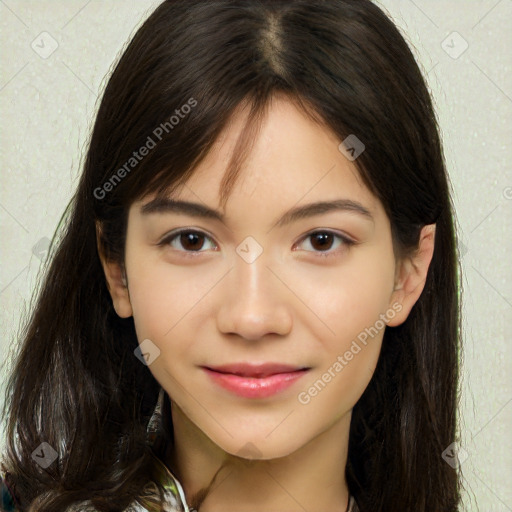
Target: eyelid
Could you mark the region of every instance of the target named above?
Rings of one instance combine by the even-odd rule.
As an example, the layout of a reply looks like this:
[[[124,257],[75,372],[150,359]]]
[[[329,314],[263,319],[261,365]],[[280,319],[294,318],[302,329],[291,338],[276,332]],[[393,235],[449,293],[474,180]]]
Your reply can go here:
[[[294,246],[298,243],[300,243],[306,240],[310,237],[318,233],[327,234],[331,235],[341,240],[340,247],[336,249],[329,249],[325,251],[305,251],[313,254],[317,257],[323,258],[333,256],[338,256],[340,252],[345,250],[351,246],[356,245],[358,242],[351,237],[343,233],[330,229],[317,228],[308,232],[299,239],[294,245]]]
[[[293,245],[294,246],[306,240],[310,237],[319,233],[331,235],[341,240],[342,250],[359,243],[351,237],[343,233],[329,229],[316,228],[302,235]],[[216,247],[218,247],[212,236],[202,229],[194,228],[177,228],[166,234],[157,244],[159,246],[168,246],[172,240],[173,240],[183,233],[193,233],[201,235],[213,242]],[[319,257],[335,256],[339,254],[340,249],[333,250],[329,249],[325,251],[307,251]],[[196,257],[200,254],[207,251],[201,250],[197,251],[175,250],[178,252],[182,253],[187,256]],[[295,251],[297,249],[291,249]]]
[[[201,229],[195,228],[177,228],[164,235],[162,238],[156,245],[165,247],[166,246],[170,246],[170,242],[175,239],[180,235],[184,233],[192,233],[201,235],[210,240],[217,247],[219,246],[214,240],[212,236],[205,231]],[[179,252],[187,256],[195,257],[200,254],[207,251],[202,250],[198,251],[193,251],[179,250],[173,249],[177,252]]]

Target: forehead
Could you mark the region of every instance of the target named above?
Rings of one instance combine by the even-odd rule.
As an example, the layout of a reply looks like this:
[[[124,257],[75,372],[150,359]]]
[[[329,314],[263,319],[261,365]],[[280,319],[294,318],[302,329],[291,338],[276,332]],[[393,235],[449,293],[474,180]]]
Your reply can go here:
[[[315,122],[297,108],[291,100],[283,96],[274,98],[268,106],[259,129],[250,145],[240,170],[240,174],[228,200],[226,212],[251,209],[254,214],[260,214],[269,209],[269,204],[276,211],[295,204],[343,198],[362,203],[375,214],[383,211],[378,200],[363,183],[356,165],[339,150],[341,140],[325,126]],[[233,116],[208,153],[185,183],[175,188],[171,197],[207,204],[215,208],[219,203],[221,183],[232,156],[236,151],[240,133],[247,119],[249,108],[243,104]],[[136,203],[139,208],[156,196],[151,195]]]

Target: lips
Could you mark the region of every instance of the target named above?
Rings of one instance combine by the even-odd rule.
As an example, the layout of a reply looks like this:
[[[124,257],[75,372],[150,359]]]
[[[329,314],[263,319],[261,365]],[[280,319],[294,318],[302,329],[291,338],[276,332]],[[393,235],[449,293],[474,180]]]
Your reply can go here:
[[[237,395],[247,398],[265,398],[276,394],[286,389],[291,386],[305,374],[310,368],[306,367],[287,365],[279,363],[266,363],[257,365],[244,363],[231,364],[218,366],[202,367],[211,380],[221,387]]]
[[[244,363],[236,363],[234,364],[230,364],[212,367],[212,366],[206,367],[209,369],[216,372],[236,375],[244,377],[260,378],[283,373],[289,373],[305,369],[306,367],[297,366],[275,363],[266,363],[257,365]]]

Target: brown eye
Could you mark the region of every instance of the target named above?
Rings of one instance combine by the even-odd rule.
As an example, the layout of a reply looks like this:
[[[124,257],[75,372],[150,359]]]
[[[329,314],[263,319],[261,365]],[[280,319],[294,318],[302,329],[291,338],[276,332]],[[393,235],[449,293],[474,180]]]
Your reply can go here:
[[[185,250],[195,251],[200,249],[203,246],[205,237],[205,235],[194,232],[185,232],[181,233],[179,239],[182,246]]]
[[[212,247],[206,247],[206,249],[211,249],[216,247],[211,238],[202,232],[193,230],[181,230],[166,237],[159,245],[166,246],[170,246],[179,252],[189,253],[200,252],[205,252],[204,250],[205,242],[210,241]]]
[[[319,251],[324,251],[330,249],[333,244],[334,235],[331,233],[319,232],[309,236],[311,236],[311,246],[315,249]]]
[[[306,244],[306,250],[308,252],[316,253],[317,256],[322,257],[335,256],[344,250],[355,244],[356,242],[347,237],[340,234],[329,231],[317,231],[309,234],[302,240],[301,244]],[[307,248],[308,244],[312,249]]]

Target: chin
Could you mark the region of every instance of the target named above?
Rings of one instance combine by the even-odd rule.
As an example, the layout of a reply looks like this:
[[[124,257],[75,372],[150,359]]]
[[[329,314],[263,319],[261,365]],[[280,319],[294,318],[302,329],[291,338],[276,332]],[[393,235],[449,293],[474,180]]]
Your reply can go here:
[[[268,460],[286,457],[301,447],[300,443],[292,445],[289,438],[281,438],[277,437],[271,440],[267,438],[267,440],[264,435],[259,438],[258,436],[249,437],[245,439],[235,439],[230,438],[227,443],[218,443],[218,446],[230,455],[244,459],[248,461],[253,460]]]

